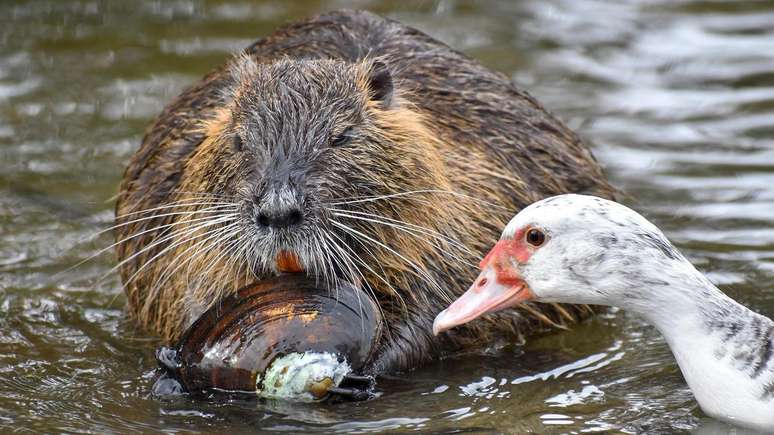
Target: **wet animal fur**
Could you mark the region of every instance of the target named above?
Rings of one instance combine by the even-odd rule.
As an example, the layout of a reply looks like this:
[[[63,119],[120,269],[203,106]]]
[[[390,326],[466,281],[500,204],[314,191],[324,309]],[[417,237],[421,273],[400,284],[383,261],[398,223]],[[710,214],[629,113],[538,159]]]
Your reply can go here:
[[[365,12],[338,11],[283,27],[247,48],[241,55],[211,73],[171,102],[151,125],[126,170],[116,206],[119,244],[117,248],[130,313],[142,326],[170,340],[177,338],[194,316],[226,294],[273,271],[271,254],[281,244],[297,246],[302,262],[311,272],[328,266],[302,240],[324,232],[346,243],[370,268],[357,264],[368,290],[373,292],[388,320],[375,370],[396,370],[414,367],[445,352],[488,341],[490,335],[512,338],[552,324],[565,325],[591,312],[586,306],[530,305],[519,311],[501,313],[435,340],[430,331],[434,315],[465,290],[476,274],[475,264],[492,245],[508,218],[529,203],[558,193],[575,192],[610,197],[614,194],[595,159],[580,139],[525,92],[516,88],[505,78],[411,27]],[[266,174],[289,162],[303,168],[305,225],[272,246],[234,251],[243,236],[263,241],[249,222]],[[187,234],[179,231],[207,220],[203,207],[217,197],[238,204],[236,231],[214,245],[202,244],[204,228]],[[401,194],[410,191],[434,191],[337,206],[355,216],[373,213],[427,230],[410,235],[391,226],[331,214],[329,205],[350,198]],[[373,78],[376,60],[387,66],[395,89],[388,101],[374,99]],[[330,139],[352,124],[358,132],[352,143],[338,148],[330,146]],[[248,152],[234,149],[234,134],[245,134]],[[381,245],[349,233],[332,222],[337,220]],[[180,206],[143,212],[177,202]],[[448,239],[428,235],[438,232]]]

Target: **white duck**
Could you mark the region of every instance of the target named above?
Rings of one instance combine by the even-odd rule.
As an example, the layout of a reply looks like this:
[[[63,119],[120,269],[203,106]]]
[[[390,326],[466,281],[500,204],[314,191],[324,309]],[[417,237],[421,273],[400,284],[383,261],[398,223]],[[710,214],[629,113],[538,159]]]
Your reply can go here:
[[[534,203],[517,214],[506,227],[499,241],[481,263],[481,274],[467,292],[436,317],[433,327],[435,334],[474,319],[486,313],[510,307],[525,301],[580,303],[616,306],[640,315],[655,326],[665,337],[691,390],[705,413],[720,420],[765,431],[774,431],[774,322],[734,301],[718,289],[678,252],[658,228],[634,211],[620,204],[596,197],[579,195],[560,195]]]

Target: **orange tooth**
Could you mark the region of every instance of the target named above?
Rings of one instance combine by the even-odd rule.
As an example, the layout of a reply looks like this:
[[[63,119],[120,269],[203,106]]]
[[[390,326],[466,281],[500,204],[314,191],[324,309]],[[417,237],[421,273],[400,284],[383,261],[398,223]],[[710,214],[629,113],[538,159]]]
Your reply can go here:
[[[277,267],[278,271],[285,273],[294,273],[303,272],[303,269],[301,265],[300,260],[296,254],[291,251],[284,250],[279,252],[276,259],[277,263]]]

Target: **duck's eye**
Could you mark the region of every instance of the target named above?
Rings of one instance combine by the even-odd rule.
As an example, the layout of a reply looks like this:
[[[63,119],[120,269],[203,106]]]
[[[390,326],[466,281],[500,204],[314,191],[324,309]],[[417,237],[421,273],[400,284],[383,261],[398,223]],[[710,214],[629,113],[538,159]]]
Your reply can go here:
[[[332,139],[331,144],[332,147],[337,147],[342,146],[348,143],[352,139],[353,135],[353,128],[349,127],[341,133]]]
[[[243,148],[243,142],[241,136],[238,134],[234,134],[232,141],[232,145],[235,152],[241,152]]]
[[[533,246],[538,247],[542,245],[545,241],[545,235],[542,231],[538,229],[533,228],[528,230],[525,237],[526,241]]]

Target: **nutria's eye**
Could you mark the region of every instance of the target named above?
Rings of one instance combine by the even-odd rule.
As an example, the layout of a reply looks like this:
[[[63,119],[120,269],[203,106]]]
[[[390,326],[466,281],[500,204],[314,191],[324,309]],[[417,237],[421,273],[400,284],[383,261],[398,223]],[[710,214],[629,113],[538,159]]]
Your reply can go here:
[[[533,246],[538,247],[542,245],[545,241],[545,235],[542,231],[538,229],[533,228],[528,230],[525,237],[526,241]]]
[[[234,134],[232,141],[233,141],[233,148],[235,152],[241,152],[243,148],[243,143],[242,138],[238,135],[240,134]]]
[[[353,128],[349,127],[337,136],[332,139],[331,143],[331,147],[338,147],[346,144],[352,139],[353,135]]]

